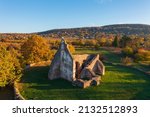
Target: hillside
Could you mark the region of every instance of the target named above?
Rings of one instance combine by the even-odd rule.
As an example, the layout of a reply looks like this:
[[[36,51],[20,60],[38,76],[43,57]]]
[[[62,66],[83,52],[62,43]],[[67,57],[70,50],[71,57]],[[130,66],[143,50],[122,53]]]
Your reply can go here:
[[[22,40],[27,38],[34,34],[37,34],[47,38],[58,38],[63,37],[71,39],[98,39],[104,37],[111,39],[115,37],[114,36],[115,34],[120,35],[132,35],[144,37],[147,39],[149,39],[150,35],[150,25],[138,24],[120,24],[116,25],[110,25],[98,27],[89,27],[77,28],[59,29],[50,30],[41,32],[33,33],[0,33],[0,41],[7,40]]]
[[[91,27],[77,28],[63,29],[59,29],[51,30],[43,32],[40,32],[37,34],[47,37],[47,36],[52,37],[58,37],[62,36],[67,37],[86,38],[95,38],[97,36],[104,34],[114,34],[131,35],[135,35],[142,36],[150,34],[150,25],[138,24],[119,24],[115,25],[110,25],[98,27]]]

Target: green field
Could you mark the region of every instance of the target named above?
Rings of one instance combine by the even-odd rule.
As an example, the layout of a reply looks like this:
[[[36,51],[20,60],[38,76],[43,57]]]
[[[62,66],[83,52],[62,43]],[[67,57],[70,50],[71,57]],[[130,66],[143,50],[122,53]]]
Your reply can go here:
[[[101,50],[97,50],[83,49],[76,49],[78,50],[74,53],[77,54],[102,54],[100,55],[105,56],[106,60],[114,63],[120,63],[121,55],[119,54],[114,53],[116,54],[113,53],[113,52],[106,50],[102,48],[99,49]]]
[[[56,80],[52,81],[48,80],[48,74],[49,66],[34,67],[26,71],[25,70],[25,75],[23,76],[22,81],[18,84],[22,95],[27,99],[40,99],[63,100],[90,100],[88,99],[95,100],[107,100],[105,99],[112,100],[122,100],[150,99],[150,80],[149,76],[135,69],[123,66],[117,65],[107,64],[105,62],[106,70],[106,74],[102,77],[102,81],[100,85],[99,86],[91,87],[84,89],[79,88],[74,86],[69,82],[64,80]],[[75,53],[81,53],[79,54],[88,53],[103,53],[107,59],[107,60],[112,62],[115,63],[119,63],[120,61],[120,55],[115,54],[109,51],[108,51],[101,49],[100,51],[88,50],[79,50]]]

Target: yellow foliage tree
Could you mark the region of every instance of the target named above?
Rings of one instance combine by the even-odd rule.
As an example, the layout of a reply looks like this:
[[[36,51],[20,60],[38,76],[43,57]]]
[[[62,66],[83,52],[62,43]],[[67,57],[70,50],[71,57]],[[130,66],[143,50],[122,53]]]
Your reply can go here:
[[[97,39],[97,44],[99,44],[101,46],[105,46],[107,39],[105,38],[100,38],[102,39]]]
[[[135,55],[136,60],[139,61],[150,61],[150,51],[143,49],[138,49],[138,51]]]
[[[75,47],[73,45],[69,45],[68,47],[71,53],[74,53],[75,51]]]
[[[43,38],[39,36],[35,35],[33,36],[26,41],[21,47],[21,51],[24,58],[26,62],[26,64],[30,64],[42,61],[46,61],[51,59],[53,55],[53,52],[50,51],[50,48],[48,42]]]
[[[22,75],[22,69],[18,59],[17,58],[17,54],[16,56],[17,52],[14,50],[9,51],[4,47],[0,47],[0,87],[3,87],[7,85],[9,85],[15,83],[13,82],[19,80]]]

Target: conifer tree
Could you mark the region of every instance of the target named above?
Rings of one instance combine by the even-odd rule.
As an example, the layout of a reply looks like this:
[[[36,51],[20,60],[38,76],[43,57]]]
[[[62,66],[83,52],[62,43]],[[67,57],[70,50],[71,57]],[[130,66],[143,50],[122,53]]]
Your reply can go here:
[[[112,44],[113,47],[119,47],[119,40],[117,36],[116,35]]]

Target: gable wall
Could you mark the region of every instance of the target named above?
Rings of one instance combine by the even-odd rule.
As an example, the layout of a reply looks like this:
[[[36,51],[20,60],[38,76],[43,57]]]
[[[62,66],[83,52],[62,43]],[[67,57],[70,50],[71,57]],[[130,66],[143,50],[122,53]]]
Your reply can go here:
[[[71,57],[69,52],[67,51],[69,50],[63,49],[61,51],[60,59],[61,57],[60,64],[60,74],[61,78],[65,79],[69,81],[73,81],[73,61],[72,57]]]

